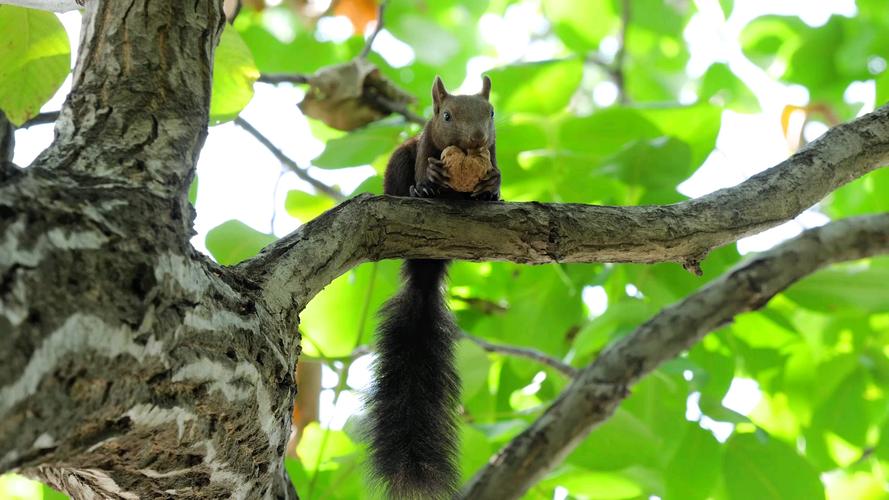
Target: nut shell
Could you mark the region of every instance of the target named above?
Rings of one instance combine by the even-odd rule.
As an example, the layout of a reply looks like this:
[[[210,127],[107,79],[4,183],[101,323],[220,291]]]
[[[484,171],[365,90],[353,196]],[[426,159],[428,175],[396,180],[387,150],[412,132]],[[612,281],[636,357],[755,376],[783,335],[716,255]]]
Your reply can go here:
[[[492,169],[489,150],[486,148],[482,148],[465,152],[457,146],[449,146],[442,151],[441,159],[444,163],[445,169],[449,177],[449,186],[457,192],[472,192],[480,181],[485,178]]]

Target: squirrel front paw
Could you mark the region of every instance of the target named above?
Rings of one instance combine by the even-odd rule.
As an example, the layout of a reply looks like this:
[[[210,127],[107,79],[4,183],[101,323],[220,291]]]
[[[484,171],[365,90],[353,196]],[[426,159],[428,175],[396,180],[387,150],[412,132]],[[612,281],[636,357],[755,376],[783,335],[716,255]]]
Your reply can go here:
[[[440,186],[427,181],[419,184],[410,186],[409,191],[411,197],[430,198],[437,197],[441,190]]]
[[[501,176],[499,171],[494,170],[485,178],[479,181],[472,193],[471,198],[484,201],[500,201],[500,194]]]
[[[442,186],[449,186],[450,177],[446,169],[445,164],[442,160],[434,157],[427,157],[427,165],[426,175],[428,180]]]

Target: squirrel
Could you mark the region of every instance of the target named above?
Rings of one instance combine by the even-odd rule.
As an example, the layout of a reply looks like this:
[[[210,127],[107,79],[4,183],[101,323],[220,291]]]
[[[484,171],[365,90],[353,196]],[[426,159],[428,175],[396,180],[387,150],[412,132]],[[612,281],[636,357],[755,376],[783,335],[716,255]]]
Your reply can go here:
[[[374,379],[367,398],[369,451],[372,477],[385,485],[389,498],[450,498],[456,492],[459,470],[456,460],[458,441],[457,407],[459,403],[460,381],[455,366],[454,351],[459,329],[446,305],[443,289],[448,261],[432,259],[407,259],[402,266],[403,286],[380,310],[381,321],[377,333],[377,358],[374,365]],[[450,95],[439,77],[435,79],[432,90],[434,114],[418,136],[407,140],[394,151],[388,162],[384,179],[384,193],[389,195],[452,199],[500,200],[500,173],[496,165],[493,108],[489,101],[491,80],[485,75],[481,92],[474,95]],[[488,150],[491,167],[471,192],[460,192],[450,188],[448,172],[442,159],[442,150],[454,145],[465,151]]]

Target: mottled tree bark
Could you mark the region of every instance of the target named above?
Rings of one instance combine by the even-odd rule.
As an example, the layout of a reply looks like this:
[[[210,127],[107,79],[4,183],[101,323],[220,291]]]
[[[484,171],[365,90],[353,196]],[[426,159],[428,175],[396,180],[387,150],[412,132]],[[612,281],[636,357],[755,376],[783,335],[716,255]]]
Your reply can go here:
[[[249,282],[233,276],[197,255],[190,245],[193,211],[185,196],[207,129],[213,55],[222,27],[221,2],[214,0],[88,1],[73,87],[56,126],[56,141],[29,168],[5,180],[0,188],[0,353],[0,470],[17,470],[80,498],[147,498],[175,494],[178,498],[284,497],[292,492],[282,464],[294,386],[291,375],[298,351],[294,315],[271,317]]]
[[[736,187],[681,204],[659,207],[601,207],[528,203],[464,203],[363,196],[343,203],[241,265],[224,269],[195,252],[189,244],[194,213],[185,196],[207,128],[213,54],[223,23],[221,0],[178,1],[88,0],[73,88],[56,125],[56,141],[26,170],[8,164],[9,142],[0,159],[0,459],[0,472],[13,470],[44,481],[79,498],[131,498],[171,496],[182,498],[284,498],[293,494],[282,465],[295,387],[291,374],[299,352],[298,314],[319,290],[360,262],[407,256],[526,262],[674,261],[693,269],[710,249],[790,219],[844,183],[889,162],[889,107],[837,128],[790,159]],[[583,383],[609,383],[600,403],[606,410],[644,370],[634,370],[621,380],[610,378],[620,366],[650,367],[695,339],[653,335],[638,353],[616,345],[604,359],[584,370],[552,410],[577,415],[590,400]],[[509,482],[510,474],[541,474],[597,421],[583,418],[551,435],[553,422],[546,416],[534,426],[545,440],[557,436],[551,448],[513,446],[502,462],[527,450],[534,470],[503,469],[496,480]],[[768,275],[744,274],[746,283],[768,282]],[[710,300],[730,300],[708,287]],[[701,317],[695,335],[712,326]],[[845,243],[853,251],[863,243],[854,239]],[[512,495],[528,484],[515,480]]]

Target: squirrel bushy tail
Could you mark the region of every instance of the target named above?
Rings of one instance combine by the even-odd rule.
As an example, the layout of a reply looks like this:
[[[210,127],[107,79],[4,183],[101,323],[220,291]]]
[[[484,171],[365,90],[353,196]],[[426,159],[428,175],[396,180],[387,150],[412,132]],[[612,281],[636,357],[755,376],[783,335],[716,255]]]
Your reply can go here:
[[[454,349],[457,331],[456,325],[446,306],[442,288],[448,262],[443,260],[414,259],[405,261],[402,272],[404,282],[401,289],[381,310],[381,322],[377,335],[377,358],[375,364],[375,380],[369,395],[369,420],[370,458],[374,476],[384,484],[389,498],[408,499],[450,498],[454,493],[459,475],[456,459],[458,444],[456,410],[459,398],[460,383],[454,364]]]

